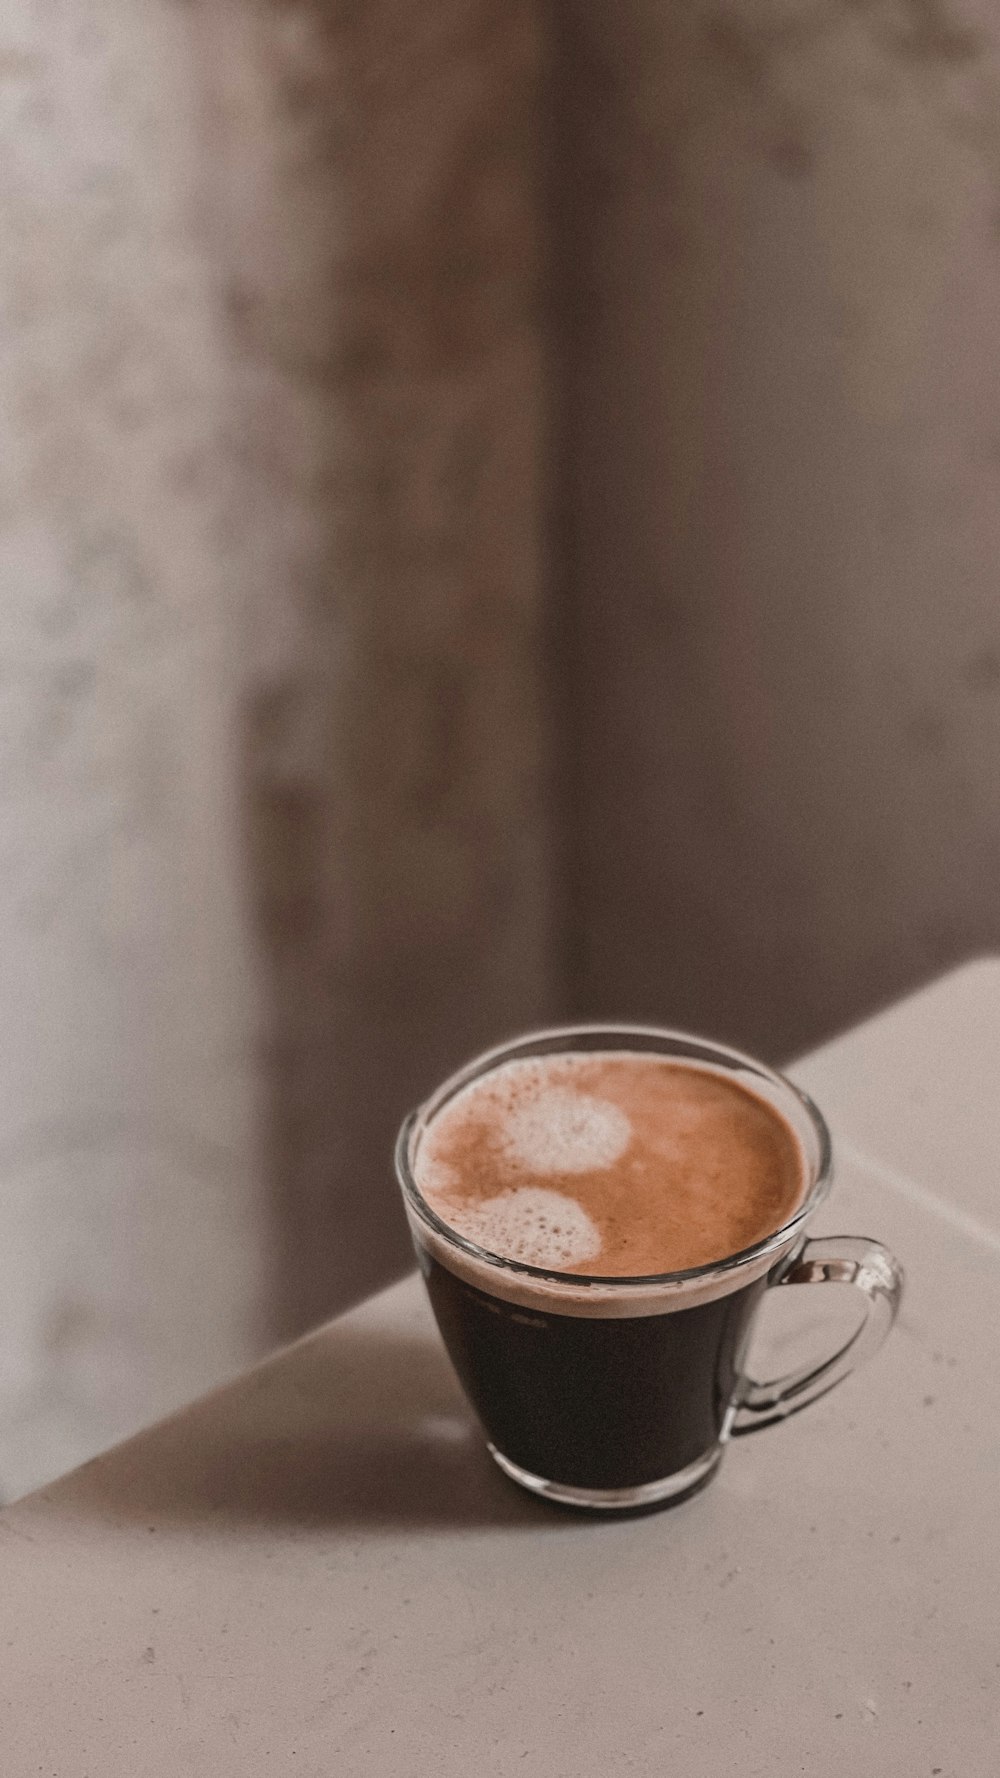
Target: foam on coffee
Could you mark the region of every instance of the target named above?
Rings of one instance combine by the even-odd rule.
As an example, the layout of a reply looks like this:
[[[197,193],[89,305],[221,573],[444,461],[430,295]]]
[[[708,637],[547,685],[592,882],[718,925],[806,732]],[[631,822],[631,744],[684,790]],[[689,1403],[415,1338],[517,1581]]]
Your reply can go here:
[[[488,1252],[543,1269],[585,1276],[647,1276],[707,1265],[754,1245],[784,1225],[805,1195],[805,1165],[798,1139],[778,1111],[737,1081],[711,1069],[641,1052],[568,1053],[507,1061],[461,1090],[438,1111],[423,1134],[414,1161],[415,1181],[426,1202],[446,1224]]]
[[[530,1264],[559,1271],[572,1270],[599,1257],[602,1236],[590,1216],[574,1198],[538,1187],[522,1186],[504,1191],[478,1205],[472,1203],[463,1207],[461,1232],[488,1251]]]

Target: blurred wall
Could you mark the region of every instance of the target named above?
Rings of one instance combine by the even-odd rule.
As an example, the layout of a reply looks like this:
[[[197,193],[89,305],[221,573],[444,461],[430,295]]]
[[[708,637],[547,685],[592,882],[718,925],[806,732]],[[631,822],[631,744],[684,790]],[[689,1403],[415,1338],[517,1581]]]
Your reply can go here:
[[[195,50],[205,74],[200,221],[212,251],[231,366],[229,539],[244,619],[237,725],[247,898],[261,971],[264,1075],[258,1109],[271,1221],[270,1331],[294,1333],[411,1262],[389,1160],[400,1115],[471,1050],[552,1009],[551,801],[542,637],[542,322],[537,148],[539,51],[532,0],[438,0],[416,7],[392,0],[345,6],[337,0],[207,0],[196,12]]]
[[[384,1278],[407,1261],[386,1149],[404,1106],[472,1047],[557,1009],[644,1016],[705,1027],[781,1055],[998,934],[1000,323],[1000,74],[990,20],[959,0],[735,0],[697,5],[561,0],[545,70],[532,1],[274,0],[78,0],[63,9],[10,0],[0,31],[0,668],[2,675],[0,962],[7,1043],[0,1079],[0,1491],[18,1492],[185,1397]]]
[[[635,1013],[712,1030],[782,1056],[1000,935],[1000,72],[995,11],[969,0],[869,0],[836,6],[797,0],[566,2],[559,10],[557,180],[564,356],[561,620],[572,688],[565,758],[575,837],[567,884],[575,1002],[585,1012]]]
[[[446,0],[427,5],[201,0],[194,6],[85,0],[57,9],[11,0],[0,26],[0,633],[4,752],[0,786],[0,960],[6,1040],[0,1078],[0,1494],[23,1490],[194,1393],[407,1263],[387,1151],[399,1113],[470,1046],[543,1013],[548,1003],[547,743],[539,700],[539,403],[534,31],[529,6]]]
[[[127,9],[91,0],[57,10],[12,0],[0,26],[0,653],[3,758],[0,773],[0,972],[4,1028],[0,1097],[0,1492],[14,1492],[106,1442],[186,1390],[238,1366],[259,1341],[267,1199],[253,1139],[256,987],[240,854],[237,744],[231,719],[240,641],[238,561],[221,549],[227,397],[213,268],[191,225],[198,138],[197,85],[179,14],[139,0]]]

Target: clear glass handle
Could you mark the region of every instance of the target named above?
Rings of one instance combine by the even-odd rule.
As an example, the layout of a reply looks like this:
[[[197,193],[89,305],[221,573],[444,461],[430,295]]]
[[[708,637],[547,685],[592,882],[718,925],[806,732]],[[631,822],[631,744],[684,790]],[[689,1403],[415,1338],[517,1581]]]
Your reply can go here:
[[[880,1348],[894,1322],[903,1290],[903,1270],[890,1252],[878,1242],[863,1237],[837,1236],[807,1239],[782,1274],[773,1280],[774,1286],[831,1283],[851,1284],[861,1292],[865,1306],[864,1318],[852,1336],[828,1358],[768,1382],[744,1381],[730,1431],[736,1437],[789,1417],[829,1391]]]

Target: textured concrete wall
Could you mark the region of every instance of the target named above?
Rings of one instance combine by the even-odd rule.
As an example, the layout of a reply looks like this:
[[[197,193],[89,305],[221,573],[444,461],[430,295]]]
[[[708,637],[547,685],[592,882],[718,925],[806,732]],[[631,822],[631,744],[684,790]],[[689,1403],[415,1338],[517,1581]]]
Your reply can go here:
[[[235,738],[230,720],[239,618],[231,569],[216,547],[225,499],[221,446],[226,406],[212,273],[191,229],[190,206],[199,124],[181,15],[149,5],[46,8],[24,2],[7,7],[0,33],[0,624],[3,726],[0,796],[0,974],[5,1037],[0,1088],[0,1488],[12,1491],[93,1448],[180,1394],[187,1379],[207,1381],[241,1363],[259,1337],[265,1194],[252,1142],[254,985],[239,855]]]
[[[1000,608],[995,568],[1000,542],[1000,74],[992,14],[963,0],[566,2],[556,13],[552,259],[558,282],[561,468],[552,628],[543,635],[538,40],[531,4],[341,0],[76,0],[72,8],[11,0],[0,28],[0,859],[0,971],[7,1043],[0,1075],[0,1489],[15,1492],[187,1395],[399,1266],[405,1253],[385,1148],[402,1105],[471,1046],[548,1013],[568,976],[579,1008],[696,1023],[781,1053],[999,933]],[[556,815],[549,786],[550,722],[562,729]]]
[[[83,0],[64,8],[13,0],[0,27],[0,635],[4,733],[0,801],[0,973],[6,1042],[0,1077],[0,1491],[17,1492],[206,1385],[402,1265],[405,1249],[386,1150],[398,1112],[467,1047],[546,1008],[546,750],[537,689],[538,321],[534,187],[535,42],[530,8],[449,0],[427,7],[205,0],[194,6]]]
[[[275,1328],[293,1331],[402,1264],[407,1254],[387,1157],[400,1114],[444,1069],[509,1027],[539,1018],[550,1007],[547,738],[541,687],[541,318],[536,163],[538,46],[531,1],[441,0],[432,7],[212,2],[199,13],[207,108],[206,223],[217,248],[234,366],[233,528],[248,626],[240,706],[243,812],[255,937],[263,961],[268,1068],[260,1112],[272,1205]]]
[[[578,1004],[698,1024],[780,1053],[813,1038],[944,963],[1000,938],[1000,431],[1000,60],[994,11],[971,0],[709,0],[708,4],[566,0],[560,49],[563,300],[569,320],[564,442],[571,475],[563,524],[574,550],[562,612],[576,711],[567,756],[579,838],[571,872]]]

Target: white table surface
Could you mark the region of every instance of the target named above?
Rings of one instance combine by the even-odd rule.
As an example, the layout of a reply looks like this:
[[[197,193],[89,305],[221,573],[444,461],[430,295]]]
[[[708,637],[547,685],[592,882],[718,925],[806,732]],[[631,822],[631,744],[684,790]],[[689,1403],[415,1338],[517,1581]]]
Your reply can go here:
[[[381,1778],[614,1778],[618,1774],[704,1778],[868,1778],[993,1778],[1000,1769],[1000,1220],[1000,962],[974,963],[814,1055],[793,1071],[828,1110],[841,1149],[840,1181],[818,1227],[879,1235],[895,1247],[910,1276],[901,1323],[872,1367],[790,1423],[733,1445],[715,1484],[682,1507],[646,1518],[597,1523],[557,1512],[513,1490],[484,1455],[414,1279],[406,1280],[216,1395],[0,1514],[1,1778],[231,1778],[376,1774]],[[818,1327],[840,1292],[786,1292]]]

